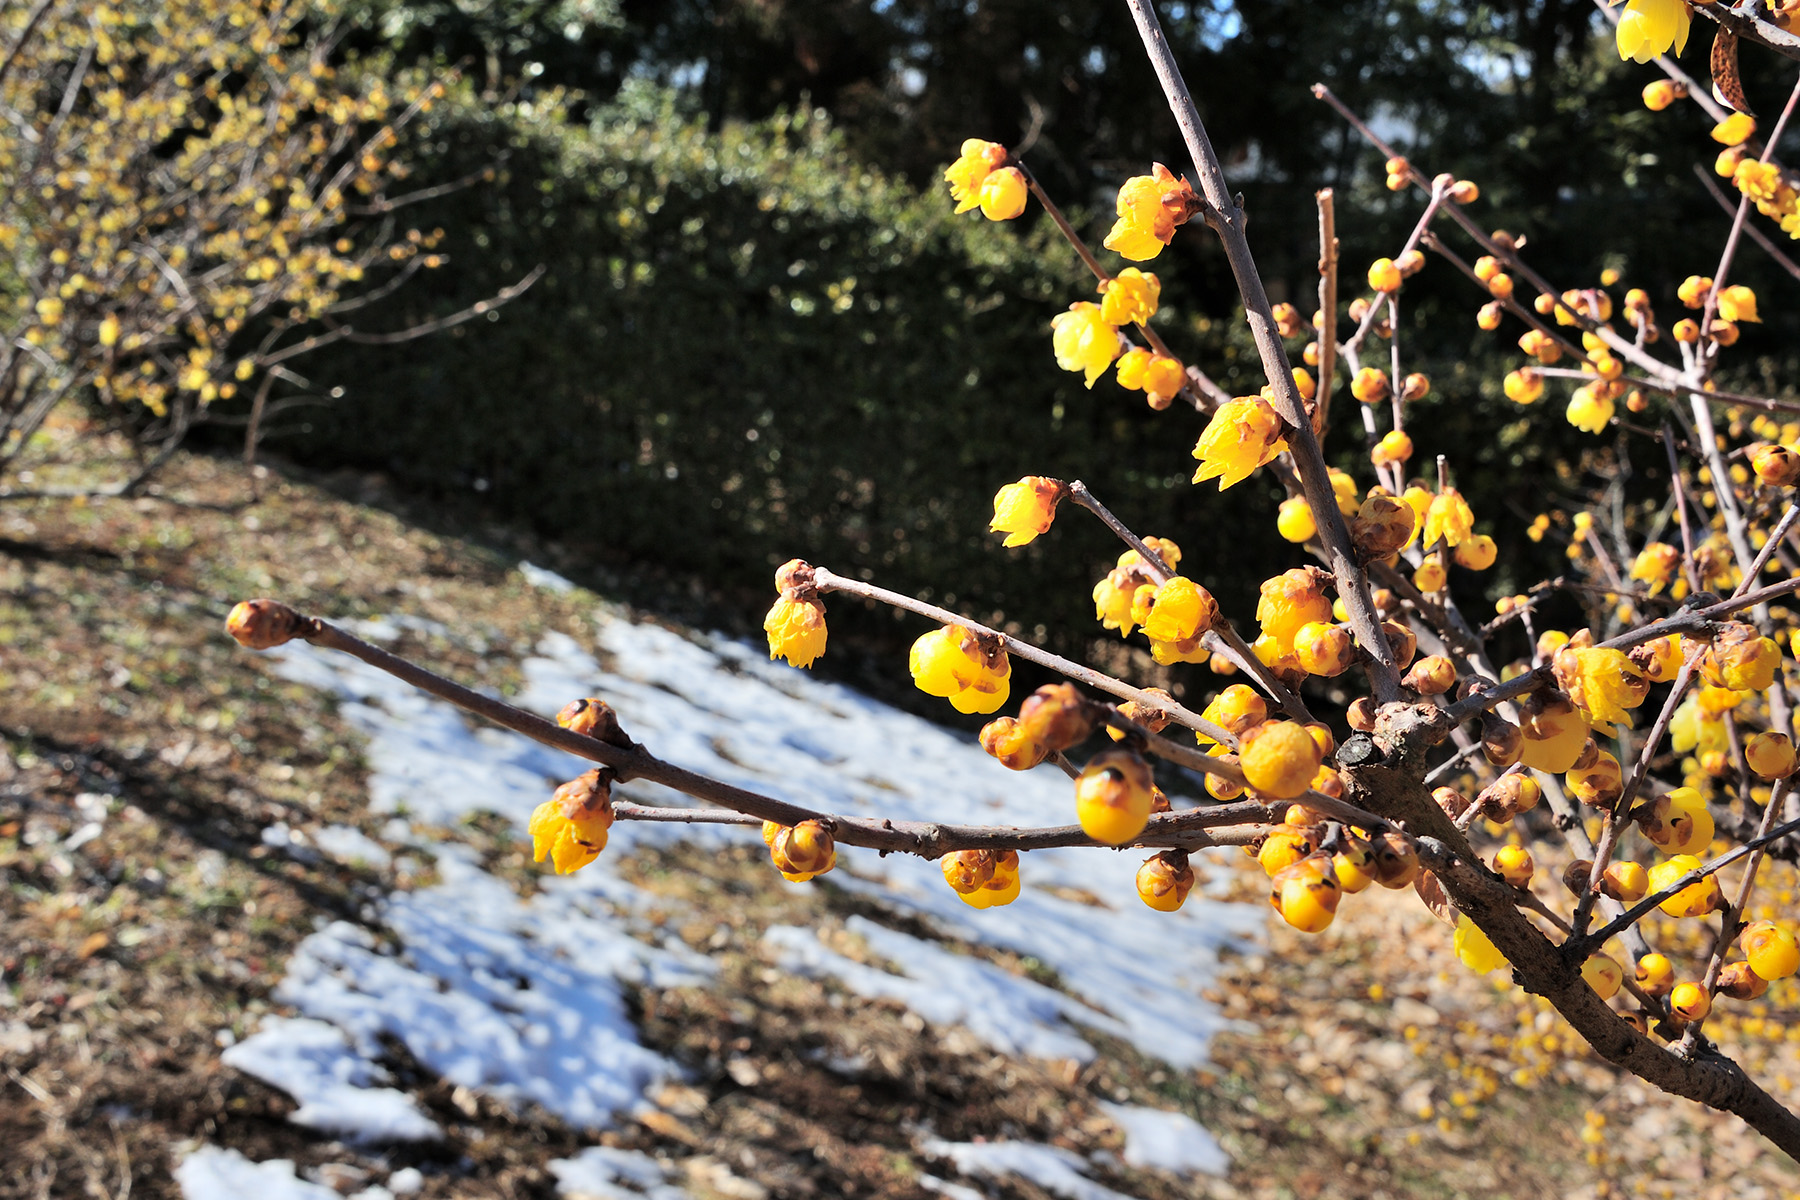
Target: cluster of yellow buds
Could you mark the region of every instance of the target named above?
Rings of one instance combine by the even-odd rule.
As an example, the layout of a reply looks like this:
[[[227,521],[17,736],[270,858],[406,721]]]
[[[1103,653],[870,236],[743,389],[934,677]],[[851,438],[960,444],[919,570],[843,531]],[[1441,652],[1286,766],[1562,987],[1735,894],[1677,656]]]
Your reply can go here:
[[[614,816],[610,798],[611,772],[598,767],[559,787],[551,799],[537,806],[528,822],[528,832],[534,842],[534,861],[541,862],[548,856],[557,875],[571,873],[591,863],[606,846]]]
[[[802,560],[793,558],[775,573],[779,597],[765,617],[764,625],[771,659],[783,657],[794,667],[808,667],[825,652],[827,637],[824,606],[814,584],[813,568]]]
[[[909,668],[916,686],[929,695],[947,698],[957,711],[970,714],[995,712],[1006,702],[1010,691],[1010,659],[1000,641],[992,635],[978,634],[964,626],[948,624],[923,635],[914,642],[909,655]]]
[[[1004,147],[992,142],[970,138],[961,145],[959,158],[946,169],[944,178],[949,184],[958,215],[979,207],[988,220],[999,221],[1016,218],[1024,211],[1029,193],[1025,175],[1016,167],[1008,165],[1010,156]]]
[[[1261,631],[1252,648],[1260,660],[1275,670],[1301,677],[1307,674],[1338,674],[1349,663],[1350,645],[1332,633],[1333,604],[1328,592],[1333,577],[1317,567],[1294,568],[1261,583],[1255,616]],[[1299,645],[1305,632],[1306,652]]]
[[[1128,637],[1134,628],[1146,621],[1159,586],[1153,577],[1151,567],[1134,548],[1121,553],[1113,570],[1095,585],[1092,594],[1096,608],[1096,615],[1105,628],[1118,630],[1122,637]],[[1170,572],[1178,567],[1182,557],[1180,547],[1170,539],[1147,537],[1143,542]],[[1166,610],[1166,615],[1173,615],[1173,607]],[[1199,658],[1185,661],[1205,661]]]
[[[958,851],[947,854],[940,860],[941,870],[946,881],[959,898],[972,907],[983,909],[1010,904],[1019,896],[1021,889],[1019,868],[1020,856],[1016,850],[981,850]]]
[[[791,882],[806,882],[833,869],[836,865],[835,840],[827,823],[817,820],[805,820],[793,826],[785,826],[773,821],[763,821],[762,838],[769,849],[772,864]]]

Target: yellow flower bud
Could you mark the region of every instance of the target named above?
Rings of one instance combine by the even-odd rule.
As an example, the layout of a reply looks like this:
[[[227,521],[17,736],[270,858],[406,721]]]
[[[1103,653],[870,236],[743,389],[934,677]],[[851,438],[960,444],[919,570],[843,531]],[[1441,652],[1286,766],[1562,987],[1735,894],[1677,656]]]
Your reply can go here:
[[[1410,886],[1420,873],[1416,851],[1409,840],[1402,834],[1389,831],[1378,834],[1370,842],[1375,858],[1374,867],[1375,881],[1385,888],[1396,890]]]
[[[1069,489],[1061,481],[1039,476],[1027,476],[1014,483],[1003,486],[994,497],[994,515],[990,524],[990,531],[1008,534],[1003,544],[1008,548],[1026,545],[1050,528],[1058,505]]]
[[[1376,367],[1363,367],[1354,376],[1351,383],[1351,390],[1354,397],[1364,403],[1376,403],[1386,398],[1390,393],[1390,382],[1387,375]]]
[[[1711,137],[1716,141],[1728,146],[1739,146],[1753,135],[1757,126],[1756,120],[1748,114],[1740,112],[1733,112],[1711,129]]]
[[[1771,982],[1792,976],[1800,966],[1800,947],[1792,931],[1771,921],[1757,921],[1746,927],[1740,936],[1739,943],[1745,954],[1751,968],[1760,978]]]
[[[1267,719],[1267,704],[1253,688],[1244,684],[1234,684],[1221,691],[1203,710],[1201,716],[1208,721],[1240,736]],[[1197,738],[1204,743],[1211,740],[1203,734],[1196,734]]]
[[[984,216],[991,221],[1003,221],[1018,217],[1025,209],[1028,196],[1028,188],[1022,172],[1013,167],[1003,167],[988,174],[980,186],[978,202]]]
[[[1373,451],[1371,457],[1376,466],[1402,465],[1413,457],[1414,449],[1412,439],[1402,430],[1391,430],[1380,439]]]
[[[1800,453],[1785,445],[1764,443],[1749,447],[1749,455],[1753,469],[1759,481],[1768,486],[1779,487],[1789,487],[1800,481]]]
[[[1648,873],[1639,863],[1626,861],[1611,862],[1602,874],[1601,887],[1603,893],[1613,899],[1630,904],[1642,899],[1649,892]]]
[[[1048,747],[1032,738],[1027,730],[1013,717],[1000,717],[984,726],[979,737],[981,748],[1010,770],[1029,770],[1043,761],[1048,756]]]
[[[1714,282],[1713,278],[1690,275],[1678,287],[1678,297],[1687,308],[1696,310],[1704,308],[1707,299],[1713,287]]]
[[[1590,957],[1583,965],[1581,973],[1584,980],[1603,1000],[1610,1000],[1619,990],[1623,981],[1623,969],[1615,960],[1604,954],[1597,954]]]
[[[1441,590],[1447,583],[1447,572],[1439,556],[1434,555],[1425,559],[1413,574],[1413,582],[1420,592],[1427,594]]]
[[[1490,301],[1482,306],[1477,312],[1477,321],[1478,327],[1485,331],[1495,331],[1502,322],[1505,310],[1503,306],[1497,301]]]
[[[1076,807],[1078,820],[1084,832],[1095,840],[1114,845],[1123,844],[1137,837],[1145,827],[1152,808],[1152,778],[1149,766],[1136,752],[1116,749],[1100,752],[1085,765],[1076,782]]]
[[[1393,293],[1400,289],[1402,281],[1401,271],[1392,259],[1384,257],[1376,260],[1368,269],[1367,280],[1370,287],[1376,291],[1384,293]]]
[[[1434,655],[1418,660],[1401,680],[1404,686],[1422,695],[1439,695],[1450,690],[1456,682],[1456,671],[1454,663],[1446,656]]]
[[[1479,571],[1492,567],[1497,559],[1497,546],[1492,538],[1484,534],[1474,534],[1463,541],[1453,552],[1454,562],[1467,569]]]
[[[1698,982],[1682,982],[1674,987],[1669,996],[1670,1011],[1683,1021],[1690,1023],[1702,1021],[1710,1014],[1711,997]]]
[[[981,205],[981,188],[988,175],[1006,161],[1007,155],[1006,149],[998,144],[977,139],[968,139],[963,142],[959,158],[945,170],[944,179],[949,183],[952,197],[957,203],[956,214],[967,212]]]
[[[1318,855],[1303,860],[1284,869],[1272,879],[1271,904],[1290,925],[1303,932],[1316,933],[1328,927],[1334,918],[1342,893],[1342,888],[1332,873],[1330,860]]]
[[[1677,892],[1660,905],[1661,911],[1672,918],[1704,917],[1717,910],[1723,900],[1716,877],[1711,875]],[[1648,873],[1649,890],[1659,892],[1673,885],[1684,876],[1701,868],[1701,860],[1690,854],[1679,854],[1651,868]]]
[[[1515,887],[1528,887],[1535,870],[1535,864],[1531,855],[1523,846],[1508,844],[1497,849],[1493,862],[1493,869],[1506,882]]]
[[[1277,528],[1282,538],[1293,543],[1304,543],[1316,535],[1317,527],[1308,501],[1303,497],[1293,497],[1282,502],[1278,511]]]
[[[1777,732],[1762,732],[1751,737],[1745,745],[1745,758],[1752,771],[1765,780],[1781,779],[1793,774],[1796,768],[1796,753],[1793,743],[1787,735]]]
[[[1681,89],[1672,81],[1663,79],[1654,81],[1644,87],[1642,94],[1642,99],[1645,106],[1652,111],[1663,111],[1684,93],[1685,89]]]
[[[1168,850],[1157,854],[1146,860],[1138,870],[1135,881],[1138,894],[1146,905],[1158,911],[1173,912],[1181,907],[1195,883],[1195,875],[1189,863],[1187,852],[1179,850]]]
[[[1643,991],[1652,996],[1665,995],[1674,988],[1674,966],[1666,956],[1656,953],[1650,953],[1639,958],[1636,965],[1635,976],[1636,982]]]
[[[1568,771],[1581,754],[1589,735],[1589,724],[1568,698],[1559,694],[1532,697],[1523,704],[1520,727],[1522,738],[1520,761],[1530,768],[1554,774]]]
[[[1249,786],[1260,795],[1274,799],[1293,799],[1306,792],[1321,763],[1322,757],[1318,744],[1302,725],[1288,721],[1263,722],[1244,734],[1239,759]]]

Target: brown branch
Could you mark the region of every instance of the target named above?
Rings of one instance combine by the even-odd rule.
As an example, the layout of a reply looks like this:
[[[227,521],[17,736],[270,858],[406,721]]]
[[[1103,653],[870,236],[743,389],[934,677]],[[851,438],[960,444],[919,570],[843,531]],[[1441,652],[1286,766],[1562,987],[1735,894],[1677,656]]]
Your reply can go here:
[[[1291,454],[1357,642],[1367,657],[1366,666],[1376,700],[1384,703],[1400,698],[1399,673],[1371,597],[1367,578],[1357,561],[1311,421],[1300,398],[1268,298],[1245,235],[1246,214],[1232,196],[1218,160],[1149,0],[1127,0],[1140,36],[1192,158],[1208,209],[1204,219],[1219,235],[1245,306],[1246,317],[1279,413],[1290,428],[1287,435]]]

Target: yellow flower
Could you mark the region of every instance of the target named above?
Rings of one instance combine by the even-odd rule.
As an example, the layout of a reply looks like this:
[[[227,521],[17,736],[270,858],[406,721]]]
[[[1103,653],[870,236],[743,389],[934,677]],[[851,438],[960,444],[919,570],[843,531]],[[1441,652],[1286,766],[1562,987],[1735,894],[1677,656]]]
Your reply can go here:
[[[987,220],[1002,221],[1016,218],[1023,212],[1027,202],[1028,190],[1023,173],[1014,167],[1003,167],[988,174],[981,184],[978,196],[980,208]]]
[[[1156,275],[1131,267],[1120,271],[1116,277],[1103,287],[1101,306],[1103,319],[1114,325],[1142,324],[1148,321],[1158,309],[1160,290],[1160,280]]]
[[[1271,405],[1258,397],[1238,397],[1218,407],[1191,453],[1202,462],[1193,479],[1195,484],[1217,477],[1220,491],[1246,478],[1259,467],[1272,460],[1285,446],[1282,440],[1284,424]]]
[[[1082,301],[1072,304],[1069,310],[1052,318],[1053,346],[1059,368],[1082,373],[1089,388],[1120,353],[1120,340],[1116,327],[1105,321],[1099,306],[1091,302]]]
[[[1278,532],[1285,540],[1295,543],[1304,543],[1316,535],[1317,529],[1316,522],[1309,504],[1303,497],[1294,497],[1281,502],[1277,519]]]
[[[1154,258],[1172,239],[1176,226],[1186,221],[1197,205],[1191,186],[1176,177],[1163,164],[1154,164],[1152,175],[1131,177],[1121,186],[1116,203],[1117,220],[1102,245],[1134,261],[1146,261]]]
[[[1341,515],[1345,517],[1352,517],[1359,511],[1361,500],[1359,489],[1353,477],[1337,468],[1328,468],[1328,474],[1333,490],[1335,500]]]
[[[1413,456],[1414,448],[1411,437],[1401,430],[1391,430],[1378,441],[1371,455],[1372,460],[1376,466],[1403,464]]]
[[[592,862],[606,846],[614,815],[610,805],[610,779],[597,769],[560,786],[552,798],[536,807],[527,827],[534,844],[534,861],[541,862],[549,855],[557,874],[571,873]]]
[[[1322,761],[1322,753],[1318,744],[1302,725],[1289,721],[1274,721],[1261,723],[1244,736],[1240,760],[1249,786],[1260,795],[1274,799],[1293,799],[1305,794]]]
[[[1637,555],[1629,574],[1629,578],[1650,584],[1650,595],[1657,595],[1673,580],[1680,563],[1681,551],[1668,543],[1650,543]]]
[[[109,348],[115,345],[119,339],[121,328],[121,323],[116,315],[109,314],[100,323],[97,336],[100,346]]]
[[[1440,541],[1453,549],[1473,534],[1473,514],[1467,502],[1456,488],[1447,488],[1432,499],[1425,518],[1422,546],[1427,550],[1434,548]]]
[[[1742,112],[1733,112],[1710,131],[1713,139],[1727,146],[1739,146],[1753,135],[1756,129],[1756,122],[1754,118]]]
[[[1621,59],[1647,63],[1674,48],[1678,55],[1684,49],[1690,27],[1691,13],[1684,0],[1628,0],[1625,12],[1621,14],[1616,30],[1617,49]]]
[[[39,319],[46,325],[53,325],[60,321],[64,312],[64,305],[62,300],[54,296],[45,296],[37,301],[35,305],[35,311]]]
[[[950,185],[952,198],[957,202],[956,213],[968,212],[981,204],[981,188],[988,175],[1001,165],[1007,157],[1006,149],[998,144],[977,139],[968,139],[962,144],[959,158],[945,171],[944,178]]]
[[[1743,285],[1731,285],[1720,290],[1717,297],[1717,312],[1724,320],[1736,323],[1746,321],[1760,324],[1756,297],[1752,289]]]
[[[1067,487],[1061,481],[1039,476],[1027,476],[1014,483],[1003,486],[994,498],[994,514],[989,531],[1007,533],[1004,546],[1011,548],[1026,545],[1050,528],[1058,504],[1067,492]]]
[[[1678,297],[1687,308],[1697,310],[1703,308],[1707,297],[1714,284],[1713,278],[1690,275],[1678,286]]]
[[[1503,382],[1504,393],[1510,399],[1522,405],[1531,404],[1542,396],[1544,389],[1544,380],[1541,373],[1531,368],[1520,368],[1508,373]]]
[[[1604,431],[1612,419],[1615,411],[1615,404],[1612,398],[1605,393],[1596,391],[1591,385],[1584,385],[1575,390],[1565,412],[1566,420],[1575,427],[1596,435]]]
[[[1186,642],[1194,639],[1211,628],[1218,615],[1218,606],[1208,590],[1187,577],[1175,576],[1156,589],[1152,597],[1148,613],[1142,624],[1145,635],[1156,642]]]
[[[1565,647],[1556,653],[1553,662],[1559,684],[1576,704],[1587,711],[1594,720],[1609,723],[1630,721],[1628,709],[1636,708],[1645,700],[1650,684],[1648,678],[1634,665],[1623,651],[1596,647]]]
[[[1706,916],[1718,908],[1723,899],[1715,875],[1709,876],[1677,892],[1661,904],[1660,908],[1666,915],[1677,918]],[[1687,874],[1700,870],[1703,864],[1700,859],[1691,854],[1678,854],[1648,869],[1650,890],[1659,892],[1673,885]]]
[[[1743,194],[1760,203],[1773,200],[1777,195],[1781,182],[1781,172],[1774,164],[1746,158],[1737,164],[1733,173],[1733,184]]]
[[[1295,636],[1304,625],[1331,621],[1331,602],[1324,592],[1324,581],[1329,578],[1316,568],[1294,568],[1266,580],[1260,586],[1255,617],[1264,633],[1285,646],[1291,646]]]
[[[947,625],[919,637],[909,652],[909,668],[916,686],[927,694],[949,699],[953,707],[964,713],[993,713],[1006,702],[1010,688],[1010,661],[1004,650],[997,646],[986,646],[970,631],[958,625]]]
[[[1392,293],[1398,291],[1402,282],[1402,273],[1392,258],[1383,257],[1376,260],[1368,269],[1367,280],[1371,288],[1382,293]]]
[[[784,596],[776,601],[766,616],[764,624],[771,658],[784,657],[792,666],[806,668],[825,652],[827,640],[824,605],[818,600],[797,600]]]
[[[1508,966],[1509,962],[1486,935],[1465,915],[1460,915],[1453,939],[1455,953],[1465,966],[1478,973],[1485,974],[1501,967]]]

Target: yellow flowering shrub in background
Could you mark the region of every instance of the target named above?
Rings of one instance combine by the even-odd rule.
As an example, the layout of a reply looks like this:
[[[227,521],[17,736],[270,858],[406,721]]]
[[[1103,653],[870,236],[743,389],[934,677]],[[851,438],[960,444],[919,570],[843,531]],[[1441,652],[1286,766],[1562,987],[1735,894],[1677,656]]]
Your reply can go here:
[[[396,225],[397,185],[410,174],[398,151],[402,131],[443,95],[442,85],[409,76],[388,79],[379,62],[339,62],[336,0],[284,5],[267,0],[62,0],[46,7],[11,5],[0,16],[0,46],[13,49],[0,83],[0,100],[15,117],[0,129],[0,305],[0,473],[15,465],[44,419],[62,401],[90,395],[145,439],[172,447],[210,405],[254,387],[262,400],[274,379],[306,383],[283,364],[320,343],[360,336],[345,318],[363,296],[389,292],[419,269],[439,266],[442,233]]]

